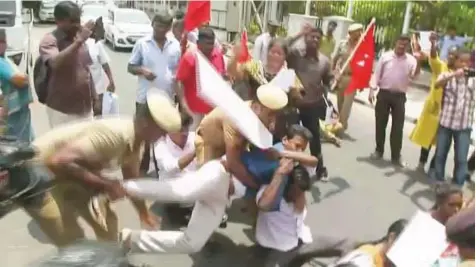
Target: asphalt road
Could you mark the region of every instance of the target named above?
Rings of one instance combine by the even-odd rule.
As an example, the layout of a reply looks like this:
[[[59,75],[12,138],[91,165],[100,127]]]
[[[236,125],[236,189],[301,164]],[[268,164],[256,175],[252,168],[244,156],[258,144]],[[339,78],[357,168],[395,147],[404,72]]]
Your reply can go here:
[[[369,160],[368,156],[374,149],[374,114],[372,109],[366,106],[355,104],[349,126],[349,137],[344,140],[340,149],[329,144],[324,146],[325,163],[328,167],[331,179],[329,183],[316,183],[309,195],[309,209],[307,221],[314,233],[348,237],[359,240],[381,237],[392,222],[400,218],[408,218],[419,208],[428,209],[431,204],[432,193],[427,184],[424,176],[412,170],[418,161],[419,149],[405,138],[403,146],[403,158],[411,165],[407,171],[396,170],[387,161],[389,157],[388,152],[384,161],[376,162]],[[217,239],[221,245],[219,249],[213,253],[201,253],[194,255],[141,256],[136,259],[158,267],[173,266],[181,267],[194,266],[244,266],[250,251],[247,247],[253,243],[250,238],[251,228],[244,215],[240,213],[240,202],[233,207],[228,228],[218,231]],[[6,253],[0,260],[0,266],[17,267],[24,267],[54,250],[39,230],[35,223],[20,209],[0,220],[0,250]],[[136,79],[127,73],[126,67],[130,52],[115,52],[108,50],[112,61],[111,66],[116,82],[121,114],[133,114],[136,88]],[[115,204],[115,209],[119,216],[121,226],[136,228],[140,227],[136,213],[127,201],[122,201]],[[49,129],[45,108],[39,102],[31,105],[33,113],[33,122],[36,133],[40,135]],[[52,25],[43,25],[34,27],[33,34],[36,46],[43,34],[52,29]],[[405,136],[409,135],[413,125],[405,123]],[[452,155],[449,156],[448,170],[452,170]],[[88,228],[88,233],[91,237],[92,232]]]

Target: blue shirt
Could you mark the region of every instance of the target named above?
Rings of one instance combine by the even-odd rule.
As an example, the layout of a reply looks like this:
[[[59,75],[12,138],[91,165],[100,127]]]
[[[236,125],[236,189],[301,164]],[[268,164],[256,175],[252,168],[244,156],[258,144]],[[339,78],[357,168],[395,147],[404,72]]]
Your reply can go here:
[[[13,62],[8,62],[4,57],[0,57],[0,87],[2,91],[8,111],[8,116],[18,111],[22,108],[26,106],[33,101],[32,93],[28,87],[24,88],[15,88],[10,81],[17,71],[12,67]]]
[[[248,171],[255,179],[258,185],[264,185],[270,183],[275,172],[279,166],[279,161],[277,160],[268,159],[264,151],[258,149],[254,149],[251,151],[247,151],[242,154],[241,159]],[[284,190],[288,181],[287,177],[281,185],[278,192],[277,197],[274,202],[273,206],[270,211],[275,211],[279,210],[279,206],[284,193]],[[246,198],[250,197],[255,198],[257,191],[247,187]],[[278,143],[273,146],[273,148],[279,151],[285,150],[282,143]]]
[[[175,38],[167,37],[163,49],[160,49],[152,35],[139,39],[133,48],[129,63],[129,64],[142,66],[150,70],[156,75],[156,79],[152,81],[148,81],[145,77],[141,76],[138,77],[138,87],[136,102],[139,103],[145,103],[148,89],[155,87],[156,88],[164,91],[170,98],[172,100],[174,96],[173,84],[181,53],[180,44]]]
[[[446,61],[448,56],[448,52],[451,47],[455,46],[459,48],[464,46],[465,43],[471,41],[471,38],[456,36],[453,38],[447,35],[446,35],[442,38],[441,42],[440,57],[441,60]]]

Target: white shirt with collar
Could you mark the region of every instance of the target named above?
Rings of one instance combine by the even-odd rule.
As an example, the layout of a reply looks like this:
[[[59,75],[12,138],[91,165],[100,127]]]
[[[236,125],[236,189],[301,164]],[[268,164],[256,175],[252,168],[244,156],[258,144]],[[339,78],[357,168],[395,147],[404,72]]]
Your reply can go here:
[[[110,63],[110,59],[103,45],[102,41],[95,42],[97,41],[93,38],[89,38],[86,42],[88,49],[89,54],[92,60],[92,64],[89,67],[91,74],[95,87],[97,94],[101,94],[105,92],[110,82],[104,70],[102,65]]]
[[[163,137],[156,142],[154,150],[156,157],[157,163],[159,170],[159,175],[160,179],[167,179],[176,178],[182,175],[183,173],[195,171],[197,170],[197,164],[195,159],[187,166],[182,170],[179,169],[178,162],[180,158],[190,153],[195,150],[194,139],[195,141],[195,132],[189,132],[185,146],[182,148],[174,143],[167,134],[165,137]]]
[[[269,248],[281,251],[289,251],[298,246],[299,240],[300,238],[303,243],[312,243],[312,235],[309,227],[304,222],[307,212],[306,208],[300,213],[295,212],[293,203],[287,203],[283,198],[280,203],[280,207],[279,211],[259,211],[257,220],[256,231],[256,239],[259,245],[263,247]],[[257,202],[258,202],[267,186],[262,186],[259,191],[256,198]]]
[[[252,55],[255,60],[259,60],[264,64],[266,64],[269,44],[270,43],[272,39],[271,35],[267,32],[265,32],[257,37],[254,43],[254,46]]]

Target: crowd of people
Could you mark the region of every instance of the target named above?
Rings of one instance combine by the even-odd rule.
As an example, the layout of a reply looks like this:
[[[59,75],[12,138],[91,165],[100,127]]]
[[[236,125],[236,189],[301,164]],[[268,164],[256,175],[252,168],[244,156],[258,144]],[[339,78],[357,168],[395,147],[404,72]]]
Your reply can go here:
[[[350,25],[346,39],[336,44],[333,33],[338,23],[330,22],[325,33],[320,28],[306,24],[297,35],[286,39],[277,35],[278,22],[269,22],[268,31],[258,37],[250,59],[241,60],[245,47],[234,45],[231,58],[225,62],[223,49],[212,28],[205,25],[184,36],[184,21],[165,12],[157,14],[152,19],[153,34],[136,41],[126,70],[139,79],[134,118],[114,117],[92,118],[102,114],[102,98],[105,92],[114,92],[116,87],[106,51],[103,46],[104,31],[101,18],[80,25],[81,9],[72,1],[57,3],[54,12],[56,28],[41,38],[33,85],[46,88],[43,95],[51,130],[35,138],[31,125],[29,105],[33,100],[28,77],[4,57],[0,57],[0,80],[7,111],[7,133],[33,145],[38,153],[36,160],[47,167],[55,181],[55,187],[45,194],[43,203],[25,209],[57,247],[66,246],[86,237],[77,220],[80,216],[91,226],[99,240],[118,242],[127,253],[169,253],[190,254],[201,250],[218,227],[226,227],[227,209],[234,198],[247,201],[246,216],[252,216],[256,243],[260,249],[259,266],[301,266],[314,257],[340,257],[333,266],[392,266],[385,254],[408,223],[404,218],[395,221],[381,240],[364,242],[343,237],[313,235],[306,223],[306,193],[315,181],[327,181],[329,173],[325,165],[321,144],[327,138],[340,145],[339,137],[347,130],[355,94],[344,93],[353,73],[345,63],[358,44],[365,27],[359,23]],[[435,186],[435,206],[427,212],[437,221],[447,226],[447,234],[451,244],[434,266],[458,266],[467,261],[474,261],[474,202],[465,203],[461,187],[470,176],[469,162],[474,172],[474,152],[468,163],[474,109],[474,73],[470,73],[470,53],[463,48],[444,45],[438,50],[436,35],[430,37],[432,46],[428,59],[433,75],[429,97],[410,139],[422,147],[419,168],[423,169],[431,147],[436,145],[436,151],[430,167],[430,176],[438,182]],[[371,157],[376,160],[383,159],[388,119],[392,116],[390,139],[391,161],[398,167],[406,167],[401,156],[407,92],[420,71],[423,53],[408,53],[412,38],[404,34],[396,40],[394,49],[381,54],[370,86],[369,101],[375,104],[375,125],[376,147]],[[196,74],[197,60],[196,53],[202,53],[220,76],[231,84],[256,117],[273,134],[273,147],[265,150],[256,147],[239,129],[222,109],[212,106],[199,96],[200,85]],[[109,204],[123,198],[129,198],[137,211],[141,222],[152,230],[119,229],[117,216]],[[160,231],[158,218],[150,212],[146,201],[165,203],[169,213],[183,220],[187,225],[186,230]],[[293,69],[296,75],[294,84],[286,89],[269,82],[283,69]],[[455,166],[453,184],[445,181],[446,160],[452,141],[455,145]],[[333,104],[327,96],[333,81],[337,82],[337,102],[332,123],[325,120],[327,108]],[[111,168],[121,168],[123,180],[108,175]],[[6,50],[5,32],[0,31],[0,55]],[[146,178],[151,161],[155,167],[153,178]],[[304,41],[304,47],[295,45],[300,38]],[[451,32],[446,40],[454,40]]]

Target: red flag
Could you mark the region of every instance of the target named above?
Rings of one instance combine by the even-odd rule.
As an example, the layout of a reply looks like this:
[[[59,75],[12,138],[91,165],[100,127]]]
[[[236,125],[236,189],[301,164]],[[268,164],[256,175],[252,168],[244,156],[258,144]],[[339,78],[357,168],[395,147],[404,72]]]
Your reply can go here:
[[[373,69],[373,65],[375,58],[374,33],[375,29],[375,23],[372,23],[367,29],[364,36],[362,41],[356,49],[355,53],[350,62],[350,66],[352,73],[351,81],[349,82],[348,86],[343,94],[349,94],[359,89],[363,89],[368,87],[372,74]]]
[[[188,41],[187,37],[187,33],[185,31],[182,35],[182,37],[180,41],[181,50],[181,54],[184,55],[187,49]]]
[[[210,0],[206,1],[189,0],[184,20],[184,31],[188,32],[210,21],[211,17],[210,12],[211,14],[211,4]]]
[[[240,39],[241,49],[241,53],[238,58],[238,63],[243,63],[251,59],[251,57],[250,53],[248,49],[248,41],[247,32],[245,28],[243,32],[242,31],[241,41]]]

